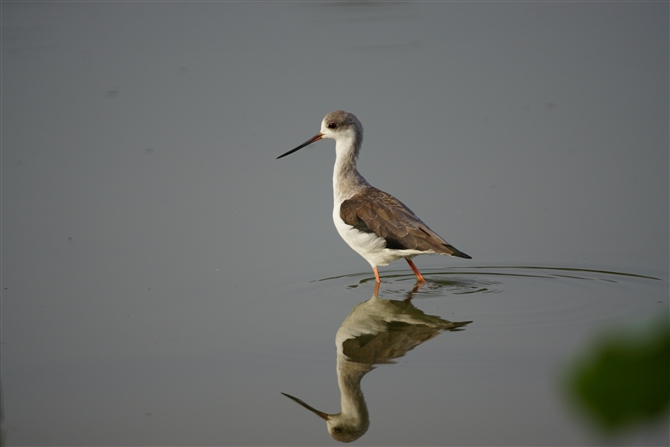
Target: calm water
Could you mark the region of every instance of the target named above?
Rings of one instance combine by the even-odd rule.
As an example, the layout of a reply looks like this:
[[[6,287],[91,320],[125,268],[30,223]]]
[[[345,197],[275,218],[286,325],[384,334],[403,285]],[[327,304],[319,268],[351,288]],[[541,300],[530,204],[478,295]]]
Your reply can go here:
[[[357,279],[347,275],[318,282],[339,284],[341,289],[349,288],[349,293],[339,292],[338,310],[325,309],[330,317],[310,318],[330,330],[320,329],[307,319],[293,327],[305,348],[314,344],[313,338],[323,336],[322,344],[350,345],[339,349],[360,364],[383,364],[364,377],[362,384],[371,426],[362,441],[367,444],[480,445],[515,444],[525,445],[593,443],[584,433],[562,394],[561,378],[574,355],[583,351],[596,327],[645,324],[647,318],[664,313],[667,302],[663,297],[667,282],[655,277],[618,272],[555,267],[479,266],[428,271],[431,283],[412,294],[412,272],[396,272],[383,284],[378,298],[367,296],[374,280],[369,274]],[[340,400],[335,388],[341,361],[335,362],[336,350],[329,346],[330,370],[313,371],[315,354],[294,362],[291,382],[281,389],[328,413],[340,412]],[[325,424],[299,407],[287,410],[302,422],[298,429],[309,443],[325,443]],[[307,313],[317,314],[324,303],[313,304],[315,288],[307,286],[294,296],[303,296]],[[375,362],[360,359],[364,355],[351,344],[379,353]],[[656,437],[638,438],[637,442],[663,441],[665,434],[660,427]],[[455,332],[449,323],[469,322]],[[413,349],[404,358],[405,349]],[[340,392],[347,397],[346,387]]]
[[[606,330],[641,331],[656,319],[668,318],[668,3],[659,3],[133,3],[2,3],[2,425],[7,445],[335,445],[324,420],[281,394],[288,394],[325,413],[347,415],[347,433],[360,445],[589,445],[603,442],[565,397],[562,379],[572,363]],[[339,108],[356,113],[366,130],[359,170],[374,185],[400,198],[437,232],[474,258],[419,257],[414,261],[430,283],[416,291],[412,272],[403,261],[381,268],[382,284],[376,297],[370,266],[340,240],[331,220],[333,143],[325,140],[283,160],[274,159],[316,133],[323,115]],[[617,441],[625,445],[668,445],[668,423],[637,429]]]

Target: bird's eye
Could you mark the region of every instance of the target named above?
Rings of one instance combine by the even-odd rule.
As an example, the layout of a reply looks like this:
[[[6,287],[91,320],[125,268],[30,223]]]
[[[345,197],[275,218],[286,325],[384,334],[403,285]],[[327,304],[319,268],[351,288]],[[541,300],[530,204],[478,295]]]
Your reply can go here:
[[[343,427],[337,426],[333,428],[333,432],[339,434],[343,433],[344,431]]]
[[[327,125],[327,127],[330,129],[335,129],[337,128],[337,124],[333,122],[332,122]]]

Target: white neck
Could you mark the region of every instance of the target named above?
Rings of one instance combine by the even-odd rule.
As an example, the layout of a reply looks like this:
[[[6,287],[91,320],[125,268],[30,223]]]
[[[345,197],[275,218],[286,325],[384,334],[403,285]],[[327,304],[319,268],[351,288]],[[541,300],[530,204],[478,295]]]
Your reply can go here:
[[[336,140],[336,158],[333,175],[333,183],[334,199],[336,203],[340,203],[356,194],[369,185],[367,181],[361,176],[357,170],[356,165],[361,144],[362,135],[358,136],[352,133],[351,135],[342,136]]]
[[[341,395],[341,410],[340,417],[351,425],[360,429],[366,429],[369,424],[369,416],[360,383],[364,375],[372,369],[372,366],[368,364],[362,364],[348,361],[343,354],[338,354],[337,368],[338,378],[338,383]]]

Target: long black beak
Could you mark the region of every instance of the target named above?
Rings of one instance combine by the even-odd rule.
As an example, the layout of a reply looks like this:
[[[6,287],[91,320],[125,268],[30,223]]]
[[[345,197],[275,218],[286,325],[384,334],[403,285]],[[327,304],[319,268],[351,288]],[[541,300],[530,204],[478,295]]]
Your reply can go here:
[[[277,157],[277,159],[279,159],[291,154],[305,147],[306,146],[323,138],[323,134],[319,133],[313,137],[297,147]]]
[[[330,415],[328,414],[315,409],[301,400],[295,397],[288,394],[282,392],[281,394],[291,399],[302,406],[325,420],[329,420],[330,419]]]

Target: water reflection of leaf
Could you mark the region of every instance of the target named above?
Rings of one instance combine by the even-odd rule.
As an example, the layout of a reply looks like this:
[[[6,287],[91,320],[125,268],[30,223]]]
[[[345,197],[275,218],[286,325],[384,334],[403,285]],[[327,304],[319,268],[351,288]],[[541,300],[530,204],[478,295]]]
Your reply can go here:
[[[666,414],[670,405],[670,327],[667,320],[646,335],[642,336],[624,330],[606,335],[594,346],[588,356],[577,361],[569,376],[568,384],[570,394],[574,399],[605,433],[616,434],[636,424],[656,421]]]

